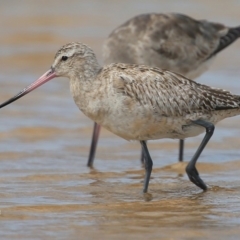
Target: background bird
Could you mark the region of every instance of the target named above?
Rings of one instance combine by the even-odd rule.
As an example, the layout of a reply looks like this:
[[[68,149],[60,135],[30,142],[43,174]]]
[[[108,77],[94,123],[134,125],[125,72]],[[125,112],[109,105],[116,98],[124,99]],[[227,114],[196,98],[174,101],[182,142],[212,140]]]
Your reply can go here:
[[[105,64],[114,63],[120,63],[143,64],[152,67],[158,67],[162,69],[167,69],[181,74],[191,79],[195,79],[208,70],[211,62],[217,54],[236,40],[240,35],[240,26],[236,27],[227,27],[219,23],[215,23],[204,20],[196,20],[185,15],[175,13],[163,14],[152,13],[140,15],[135,17],[118,27],[110,34],[103,47],[103,58]],[[93,166],[94,159],[100,130],[100,126],[95,123],[92,138],[91,146],[87,166]],[[179,161],[183,161],[184,140],[182,138],[179,143]],[[141,160],[143,163],[144,156],[142,151]]]

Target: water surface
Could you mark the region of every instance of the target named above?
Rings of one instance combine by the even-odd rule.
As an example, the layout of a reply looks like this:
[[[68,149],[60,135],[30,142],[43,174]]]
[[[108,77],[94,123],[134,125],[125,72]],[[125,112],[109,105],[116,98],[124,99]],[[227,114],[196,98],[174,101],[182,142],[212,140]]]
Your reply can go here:
[[[0,111],[0,239],[161,239],[238,239],[240,232],[240,142],[239,117],[225,120],[218,125],[210,142],[200,158],[197,166],[202,177],[209,186],[209,192],[203,192],[189,181],[184,170],[185,164],[177,164],[177,141],[167,140],[149,142],[149,147],[154,163],[154,168],[148,194],[141,194],[144,172],[139,163],[139,144],[125,141],[106,131],[102,131],[96,158],[95,169],[87,169],[86,164],[92,130],[92,122],[77,109],[69,93],[68,79],[56,79]],[[0,4],[0,32],[0,102],[4,101],[35,80],[50,67],[55,53],[62,44],[71,41],[81,41],[93,47],[102,64],[101,49],[104,40],[113,29],[134,15],[147,12],[182,12],[196,18],[222,22],[231,26],[240,25],[240,0],[220,2],[215,0],[209,1],[166,1],[162,0],[136,1],[85,0],[79,1],[35,1],[25,0],[18,2],[3,0]],[[208,72],[198,79],[202,83],[227,89],[240,94],[239,41],[220,54]],[[192,157],[203,136],[186,140],[185,162]]]

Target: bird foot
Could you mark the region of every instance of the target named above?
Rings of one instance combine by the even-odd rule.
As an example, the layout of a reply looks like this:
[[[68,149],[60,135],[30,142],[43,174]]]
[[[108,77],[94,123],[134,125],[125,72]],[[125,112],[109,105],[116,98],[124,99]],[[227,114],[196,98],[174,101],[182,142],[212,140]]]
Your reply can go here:
[[[187,174],[191,182],[192,182],[197,186],[205,191],[207,190],[207,186],[206,185],[200,177],[198,172],[196,168],[194,167],[196,166],[192,167],[187,166],[186,169]]]

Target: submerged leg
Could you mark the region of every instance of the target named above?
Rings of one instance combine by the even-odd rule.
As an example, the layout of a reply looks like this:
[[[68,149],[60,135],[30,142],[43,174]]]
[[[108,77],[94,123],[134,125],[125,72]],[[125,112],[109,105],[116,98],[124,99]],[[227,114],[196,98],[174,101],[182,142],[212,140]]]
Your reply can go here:
[[[97,145],[98,140],[101,127],[99,124],[95,123],[94,122],[94,127],[92,136],[92,140],[90,149],[89,156],[87,164],[88,167],[92,167],[93,165],[93,163],[96,151]]]
[[[145,174],[144,183],[143,192],[146,193],[148,189],[149,182],[152,170],[153,163],[147,147],[147,145],[145,141],[140,141],[142,148],[143,154],[144,152],[144,156],[145,162],[144,160],[145,166]]]
[[[182,162],[183,161],[184,147],[184,141],[185,140],[181,139],[179,141],[179,162]]]
[[[198,172],[195,166],[196,162],[197,162],[198,158],[208,142],[213,134],[215,128],[213,124],[209,122],[202,120],[197,120],[192,122],[194,123],[201,126],[206,128],[206,133],[203,140],[202,141],[196,152],[189,163],[188,164],[186,168],[186,171],[191,182],[192,182],[199,187],[204,190],[207,190],[207,186],[206,185],[200,177]]]

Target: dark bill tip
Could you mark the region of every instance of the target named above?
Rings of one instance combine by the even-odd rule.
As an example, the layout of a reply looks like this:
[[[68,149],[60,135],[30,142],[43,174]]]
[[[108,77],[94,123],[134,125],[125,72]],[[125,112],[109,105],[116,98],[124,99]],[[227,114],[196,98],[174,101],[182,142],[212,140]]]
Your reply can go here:
[[[24,89],[16,95],[8,100],[0,104],[0,108],[2,108],[7,105],[13,102],[22,97],[28,93],[52,79],[56,77],[58,77],[52,68],[45,73],[37,80]]]

